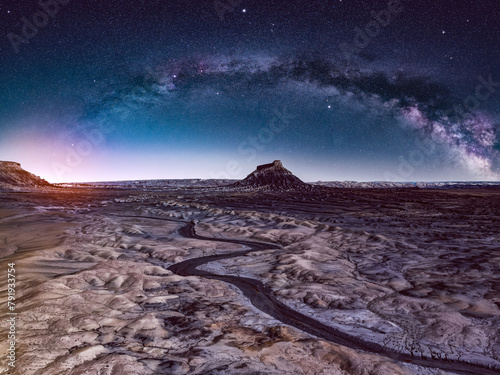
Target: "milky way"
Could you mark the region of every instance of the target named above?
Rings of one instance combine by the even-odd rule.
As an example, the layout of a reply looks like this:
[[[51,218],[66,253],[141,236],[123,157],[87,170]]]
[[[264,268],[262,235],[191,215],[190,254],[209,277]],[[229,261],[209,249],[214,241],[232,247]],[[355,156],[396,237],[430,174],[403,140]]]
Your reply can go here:
[[[304,180],[500,180],[500,123],[498,51],[500,7],[494,8],[487,2],[423,2],[415,4],[406,1],[370,2],[270,2],[263,5],[246,2],[219,7],[191,2],[128,2],[116,0],[105,4],[60,3],[57,12],[28,39],[22,29],[43,8],[36,4],[4,4],[0,9],[6,25],[2,47],[2,102],[0,126],[0,159],[15,159],[52,181],[152,178],[213,177],[242,178],[257,164],[280,158]]]
[[[347,68],[332,61],[318,58],[307,59],[301,58],[285,59],[256,56],[233,58],[217,56],[166,64],[144,74],[135,76],[125,84],[113,89],[90,106],[90,115],[108,116],[119,108],[137,108],[193,106],[204,105],[216,96],[219,102],[242,102],[256,100],[263,101],[266,96],[280,95],[299,98],[306,92],[309,98],[304,101],[302,109],[315,111],[317,103],[323,103],[326,108],[340,108],[373,116],[385,116],[390,126],[399,126],[415,132],[412,136],[422,138],[421,147],[408,156],[408,164],[418,167],[439,148],[444,150],[473,175],[488,179],[499,179],[499,142],[495,117],[479,110],[479,104],[465,108],[460,99],[443,85],[431,81],[427,78],[406,76],[400,72],[389,74],[378,71]],[[490,77],[481,77],[478,86],[482,82],[493,83],[481,90],[494,92],[499,85]],[[397,174],[386,173],[386,179],[397,178]],[[408,177],[400,171],[400,179]]]

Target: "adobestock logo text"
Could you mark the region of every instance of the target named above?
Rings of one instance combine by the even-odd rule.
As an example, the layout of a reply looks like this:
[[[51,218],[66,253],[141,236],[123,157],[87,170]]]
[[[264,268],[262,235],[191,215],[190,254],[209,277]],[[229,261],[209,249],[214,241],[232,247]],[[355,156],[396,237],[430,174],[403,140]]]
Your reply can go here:
[[[8,33],[7,37],[15,53],[20,53],[20,44],[27,44],[38,35],[40,29],[45,28],[49,23],[50,19],[55,17],[59,12],[62,5],[69,4],[70,0],[41,0],[37,3],[40,9],[31,15],[31,17],[21,17],[21,23],[22,23],[20,32],[16,33],[12,32]]]

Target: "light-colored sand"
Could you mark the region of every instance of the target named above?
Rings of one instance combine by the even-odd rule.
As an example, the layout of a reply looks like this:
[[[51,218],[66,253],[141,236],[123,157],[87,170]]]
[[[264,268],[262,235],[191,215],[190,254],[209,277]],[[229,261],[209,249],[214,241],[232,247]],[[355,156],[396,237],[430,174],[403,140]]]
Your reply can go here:
[[[161,266],[191,257],[238,249],[238,245],[180,238],[175,232],[179,224],[163,221],[96,214],[53,212],[49,213],[19,210],[3,217],[8,230],[3,241],[15,247],[12,253],[3,258],[3,263],[15,259],[17,272],[21,280],[17,286],[17,359],[14,371],[7,372],[5,358],[1,359],[0,373],[29,375],[34,374],[193,374],[256,374],[334,374],[363,373],[367,367],[377,368],[369,373],[380,374],[394,367],[394,374],[405,373],[402,369],[386,360],[316,340],[294,329],[288,328],[249,305],[239,292],[221,282],[174,275]],[[6,320],[4,314],[0,319],[0,335],[6,335]],[[0,353],[7,350],[5,339],[0,345]]]
[[[251,306],[237,289],[219,281],[177,276],[166,270],[167,265],[190,258],[242,249],[236,244],[183,238],[175,231],[183,224],[134,216],[196,220],[197,233],[212,238],[233,238],[280,243],[284,249],[262,251],[204,266],[217,272],[257,278],[270,286],[285,303],[332,326],[401,351],[496,365],[500,359],[499,332],[499,259],[496,251],[499,238],[490,222],[481,233],[476,218],[447,219],[437,208],[431,222],[426,215],[433,212],[395,202],[384,211],[372,202],[358,202],[358,210],[350,209],[352,204],[306,202],[308,207],[280,202],[270,204],[264,209],[231,207],[246,201],[238,195],[231,203],[214,204],[213,197],[205,201],[187,191],[188,200],[176,195],[139,194],[99,197],[72,197],[65,199],[29,196],[26,204],[13,204],[0,210],[2,240],[0,267],[5,270],[8,262],[15,261],[18,278],[17,331],[18,339],[16,368],[10,374],[314,374],[446,374],[442,371],[394,363],[384,357],[360,352],[323,341],[284,325]],[[8,326],[3,308],[0,312],[0,336],[5,337]],[[0,283],[0,301],[5,307],[6,277]],[[8,373],[4,355],[0,355],[0,374]],[[6,340],[0,340],[0,353],[6,353]],[[457,215],[465,208],[458,204]]]
[[[463,248],[451,253],[445,249],[429,253],[425,248],[385,237],[371,235],[366,232],[319,225],[312,231],[308,222],[304,227],[298,224],[291,228],[269,230],[270,223],[264,220],[259,225],[255,221],[250,225],[231,221],[211,225],[200,225],[208,234],[214,232],[224,236],[241,236],[245,238],[267,238],[272,237],[287,245],[284,250],[249,254],[243,257],[223,261],[204,268],[237,275],[243,275],[263,280],[289,305],[343,331],[381,343],[396,350],[421,355],[464,360],[470,362],[499,365],[500,355],[497,339],[499,334],[500,312],[498,305],[498,295],[491,291],[491,283],[498,279],[494,261],[495,245],[489,241],[489,247],[482,246],[476,254],[485,261],[474,263],[461,262],[457,265],[452,261],[463,256],[462,251],[471,251]],[[281,222],[274,225],[283,228]]]

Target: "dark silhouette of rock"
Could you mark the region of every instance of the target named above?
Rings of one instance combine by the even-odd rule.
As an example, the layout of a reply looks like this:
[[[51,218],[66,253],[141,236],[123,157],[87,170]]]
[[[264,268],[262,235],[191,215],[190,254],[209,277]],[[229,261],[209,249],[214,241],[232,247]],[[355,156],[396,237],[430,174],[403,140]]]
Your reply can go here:
[[[250,174],[244,179],[233,184],[234,187],[243,188],[256,188],[268,190],[310,190],[312,186],[302,181],[283,166],[280,160],[275,160],[274,162],[258,166],[256,170]]]
[[[23,169],[20,164],[16,162],[4,161],[0,161],[0,187],[8,188],[13,187],[48,187],[52,185],[45,180]]]

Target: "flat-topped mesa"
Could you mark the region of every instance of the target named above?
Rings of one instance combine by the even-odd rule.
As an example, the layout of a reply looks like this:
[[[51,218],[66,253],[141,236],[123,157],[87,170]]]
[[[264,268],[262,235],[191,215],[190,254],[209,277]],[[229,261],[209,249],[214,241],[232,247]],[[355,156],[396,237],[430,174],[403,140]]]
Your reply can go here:
[[[0,168],[21,168],[21,164],[16,162],[10,161],[0,161]]]
[[[275,160],[274,162],[257,166],[256,171],[259,171],[265,169],[274,167],[279,168],[281,168],[286,171],[290,173],[291,173],[290,171],[286,170],[283,166],[282,162],[279,160]]]
[[[6,161],[0,161],[0,188],[3,187],[7,188],[12,187],[47,187],[52,185],[47,181],[23,169],[20,164],[16,162]]]
[[[275,160],[274,162],[257,166],[256,170],[250,174],[244,179],[233,184],[234,187],[243,188],[256,188],[268,190],[276,190],[280,191],[285,190],[308,190],[312,187],[302,181],[291,172],[285,168],[283,166],[280,160]]]

